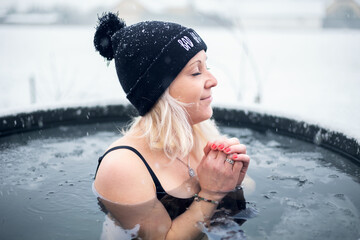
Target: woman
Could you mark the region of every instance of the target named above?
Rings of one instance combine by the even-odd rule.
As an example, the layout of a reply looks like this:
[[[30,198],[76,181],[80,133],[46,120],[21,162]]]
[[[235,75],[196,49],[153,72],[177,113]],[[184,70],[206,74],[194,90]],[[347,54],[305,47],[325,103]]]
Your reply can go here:
[[[201,224],[207,224],[217,211],[226,202],[241,207],[236,199],[242,199],[241,185],[249,165],[249,158],[246,154],[246,147],[239,143],[238,139],[221,137],[215,125],[210,119],[213,112],[210,104],[212,100],[211,89],[217,85],[217,81],[206,67],[206,45],[199,35],[193,30],[174,23],[153,21],[143,22],[128,26],[114,14],[108,13],[100,17],[94,39],[94,45],[101,55],[109,60],[114,59],[118,78],[129,100],[138,111],[139,115],[120,139],[111,144],[106,152],[100,159],[93,188],[113,218],[125,229],[139,230],[134,234],[143,239],[194,239],[202,237]]]

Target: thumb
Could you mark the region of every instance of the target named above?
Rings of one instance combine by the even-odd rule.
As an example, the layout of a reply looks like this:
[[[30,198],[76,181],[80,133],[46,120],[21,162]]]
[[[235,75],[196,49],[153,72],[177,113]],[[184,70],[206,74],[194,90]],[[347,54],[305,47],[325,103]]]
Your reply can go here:
[[[212,142],[209,141],[206,145],[203,150],[205,155],[209,155],[208,154],[212,149],[211,148]]]

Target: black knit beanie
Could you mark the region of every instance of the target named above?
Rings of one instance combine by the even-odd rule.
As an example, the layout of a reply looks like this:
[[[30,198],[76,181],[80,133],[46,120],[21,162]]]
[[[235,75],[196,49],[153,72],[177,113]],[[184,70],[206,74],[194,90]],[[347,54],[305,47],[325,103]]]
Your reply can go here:
[[[207,49],[207,46],[198,34],[193,29],[187,28],[178,24],[169,22],[151,21],[141,22],[130,26],[126,26],[125,22],[116,15],[112,13],[106,13],[99,18],[94,39],[94,44],[96,49],[101,55],[109,60],[115,59],[115,64],[118,77],[123,89],[129,100],[135,107],[141,116],[145,115],[149,111],[191,58],[196,55],[199,51]]]

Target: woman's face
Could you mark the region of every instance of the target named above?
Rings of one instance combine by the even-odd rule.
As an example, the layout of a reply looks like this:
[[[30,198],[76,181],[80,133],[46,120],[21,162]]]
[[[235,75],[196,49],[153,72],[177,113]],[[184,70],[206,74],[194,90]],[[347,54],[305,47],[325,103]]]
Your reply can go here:
[[[207,57],[205,52],[206,51],[202,50],[193,57],[186,65],[171,84],[169,87],[169,92],[172,97],[181,102],[186,103],[191,103],[185,107],[190,117],[191,124],[195,124],[208,119],[212,116],[213,111],[210,105],[212,101],[212,97],[211,88],[217,86],[217,81],[213,75],[209,72],[206,65],[206,61]]]

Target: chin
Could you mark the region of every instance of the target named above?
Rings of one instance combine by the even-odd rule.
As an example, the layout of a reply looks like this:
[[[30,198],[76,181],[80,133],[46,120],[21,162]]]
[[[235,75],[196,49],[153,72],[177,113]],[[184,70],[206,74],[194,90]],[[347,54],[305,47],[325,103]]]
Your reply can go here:
[[[213,114],[213,109],[210,107],[208,111],[208,113],[206,117],[207,118],[203,120],[207,120],[211,118]]]
[[[213,114],[213,111],[211,107],[208,109],[205,110],[207,111],[196,112],[195,116],[193,116],[191,117],[192,121],[193,126],[194,125],[207,120],[211,118]]]

